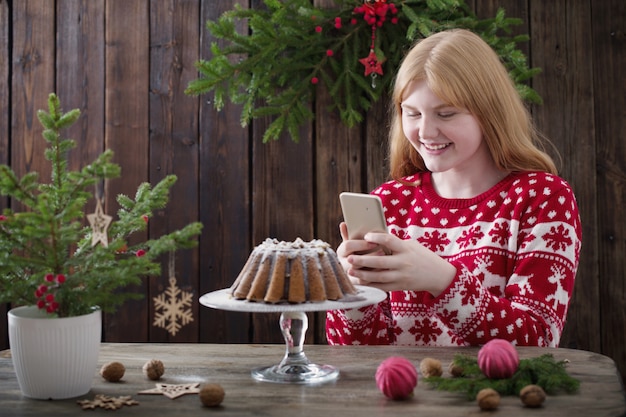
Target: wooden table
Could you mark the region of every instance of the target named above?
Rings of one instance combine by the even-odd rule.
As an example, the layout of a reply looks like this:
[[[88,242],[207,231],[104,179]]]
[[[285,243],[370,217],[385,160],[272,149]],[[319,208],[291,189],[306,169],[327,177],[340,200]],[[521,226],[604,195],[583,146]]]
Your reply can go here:
[[[491,413],[481,412],[474,401],[467,401],[463,395],[432,390],[424,383],[419,383],[413,398],[407,401],[388,401],[377,389],[374,376],[377,367],[382,360],[393,355],[403,355],[418,365],[421,358],[432,357],[441,360],[445,369],[456,353],[476,354],[477,348],[430,348],[379,346],[343,346],[307,345],[304,350],[311,362],[329,364],[340,369],[338,380],[318,385],[280,384],[257,381],[251,378],[251,370],[255,367],[278,364],[286,349],[281,345],[168,344],[104,344],[101,348],[98,366],[115,360],[123,363],[127,370],[121,383],[110,383],[103,380],[95,369],[93,387],[89,394],[79,399],[93,399],[96,394],[115,396],[129,395],[141,404],[112,411],[102,409],[82,410],[76,399],[49,401],[33,400],[22,397],[7,350],[0,354],[0,416],[79,416],[102,415],[167,417],[193,415],[244,416],[322,416],[327,417],[364,416],[508,416],[621,416],[626,414],[626,398],[613,360],[605,356],[584,351],[564,349],[518,348],[521,357],[534,357],[550,351],[557,360],[569,359],[568,372],[581,381],[580,394],[550,396],[539,410],[524,408],[517,396],[504,397],[498,410]],[[142,365],[150,359],[159,359],[165,364],[165,374],[160,382],[169,384],[220,383],[227,394],[220,408],[203,408],[196,394],[185,395],[173,400],[161,395],[138,395],[139,391],[155,388],[155,383],[142,376]]]

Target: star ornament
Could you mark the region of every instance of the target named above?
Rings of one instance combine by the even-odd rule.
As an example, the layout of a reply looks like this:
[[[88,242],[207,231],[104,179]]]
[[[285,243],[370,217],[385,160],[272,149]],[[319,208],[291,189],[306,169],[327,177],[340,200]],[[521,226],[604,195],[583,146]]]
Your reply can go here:
[[[379,60],[374,50],[372,49],[367,57],[358,60],[365,66],[364,76],[367,76],[373,73],[380,74],[378,75],[383,75],[382,65],[386,60],[386,58]]]
[[[92,230],[92,246],[94,246],[101,242],[104,247],[108,247],[108,238],[107,231],[110,224],[112,220],[112,216],[106,215],[103,210],[100,200],[98,200],[95,213],[86,216],[91,226]]]
[[[181,396],[188,394],[197,394],[200,392],[199,383],[183,384],[169,384],[157,383],[155,388],[138,392],[138,394],[148,394],[163,395],[171,399],[175,399]]]

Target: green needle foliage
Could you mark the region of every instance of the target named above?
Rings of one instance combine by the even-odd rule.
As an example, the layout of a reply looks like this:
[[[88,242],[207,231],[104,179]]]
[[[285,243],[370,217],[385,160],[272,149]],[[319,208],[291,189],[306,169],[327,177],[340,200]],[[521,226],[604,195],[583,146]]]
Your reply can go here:
[[[93,198],[91,189],[102,181],[119,177],[122,169],[111,161],[113,154],[109,149],[80,171],[68,171],[67,154],[76,145],[73,140],[62,138],[60,132],[73,124],[80,116],[79,109],[63,113],[57,95],[51,94],[49,98],[49,113],[39,110],[38,117],[44,128],[43,137],[49,143],[44,156],[52,165],[50,183],[39,183],[36,171],[19,178],[8,165],[0,165],[0,194],[11,197],[13,206],[21,205],[25,210],[18,212],[8,207],[0,217],[0,302],[18,305],[50,304],[46,297],[52,295],[56,308],[51,308],[50,316],[67,317],[89,313],[95,306],[109,313],[127,300],[141,297],[128,289],[128,286],[140,284],[143,276],[160,274],[159,256],[165,253],[195,246],[202,227],[199,222],[192,223],[181,229],[157,238],[131,245],[129,238],[137,232],[146,230],[148,220],[155,210],[164,208],[168,202],[170,189],[176,181],[175,175],[169,175],[153,187],[149,183],[140,184],[133,199],[121,194],[116,198],[121,207],[117,213],[118,219],[111,222],[108,232],[108,247],[99,243],[92,245],[92,229],[85,220],[85,204]],[[36,294],[43,284],[46,288],[45,294]]]
[[[541,386],[547,394],[552,395],[562,392],[570,394],[577,392],[580,382],[566,372],[566,361],[556,361],[550,353],[535,358],[521,359],[517,370],[511,378],[501,379],[490,379],[483,374],[478,365],[476,357],[461,355],[455,356],[453,364],[463,370],[463,377],[431,377],[424,379],[428,384],[439,390],[465,393],[468,400],[474,400],[478,392],[485,388],[491,388],[503,395],[518,395],[522,388],[528,385],[533,384]]]
[[[405,0],[392,2],[397,7],[396,22],[391,21],[391,15],[376,31],[374,50],[379,61],[383,61],[383,75],[364,76],[364,66],[358,60],[368,56],[372,40],[372,28],[354,8],[364,5],[362,0],[337,0],[335,8],[327,9],[315,8],[310,0],[264,0],[264,8],[245,9],[238,5],[215,20],[207,22],[206,27],[212,36],[223,41],[211,45],[212,58],[199,60],[196,65],[201,77],[190,82],[186,90],[190,96],[213,92],[213,104],[220,111],[227,100],[242,105],[241,125],[245,127],[254,119],[270,116],[272,120],[263,136],[263,142],[278,139],[285,129],[294,141],[299,141],[298,127],[315,117],[311,108],[318,82],[326,87],[332,100],[332,108],[339,112],[341,120],[350,128],[362,122],[366,111],[389,89],[395,73],[405,53],[414,42],[435,32],[451,28],[465,28],[479,34],[498,53],[525,101],[541,103],[539,95],[525,83],[540,70],[528,67],[526,56],[516,45],[529,39],[526,35],[510,36],[512,26],[521,24],[521,20],[507,17],[501,8],[494,18],[479,20],[462,0]],[[241,33],[241,23],[247,24],[247,33]]]

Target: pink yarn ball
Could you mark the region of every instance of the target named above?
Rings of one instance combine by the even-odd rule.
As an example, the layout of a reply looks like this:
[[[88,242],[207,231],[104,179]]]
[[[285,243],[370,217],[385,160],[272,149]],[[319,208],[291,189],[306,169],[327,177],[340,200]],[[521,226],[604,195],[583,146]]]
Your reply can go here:
[[[375,377],[378,389],[387,397],[394,400],[400,400],[405,399],[411,396],[415,387],[417,386],[418,378],[417,371],[414,365],[407,359],[403,357],[389,357],[381,363],[377,369]]]
[[[510,378],[517,371],[519,364],[519,357],[516,348],[508,341],[501,339],[493,339],[485,344],[478,352],[478,365],[480,369],[488,378],[499,379]]]

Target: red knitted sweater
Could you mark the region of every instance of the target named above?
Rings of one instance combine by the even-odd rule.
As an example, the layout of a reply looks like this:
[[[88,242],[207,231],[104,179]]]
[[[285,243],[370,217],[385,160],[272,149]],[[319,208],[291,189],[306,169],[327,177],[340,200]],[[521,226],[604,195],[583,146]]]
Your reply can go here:
[[[409,182],[419,181],[419,185],[409,186],[396,181],[387,182],[371,192],[381,197],[390,233],[405,239],[415,239],[456,267],[458,272],[449,287],[436,298],[427,292],[395,291],[389,293],[387,299],[377,305],[354,309],[327,312],[326,331],[329,344],[385,344],[439,346],[481,345],[493,338],[507,339],[519,345],[558,346],[573,289],[581,245],[581,226],[575,197],[569,185],[560,177],[540,172],[513,173],[486,192],[472,199],[446,199],[438,196],[433,187],[430,172],[404,178]]]

